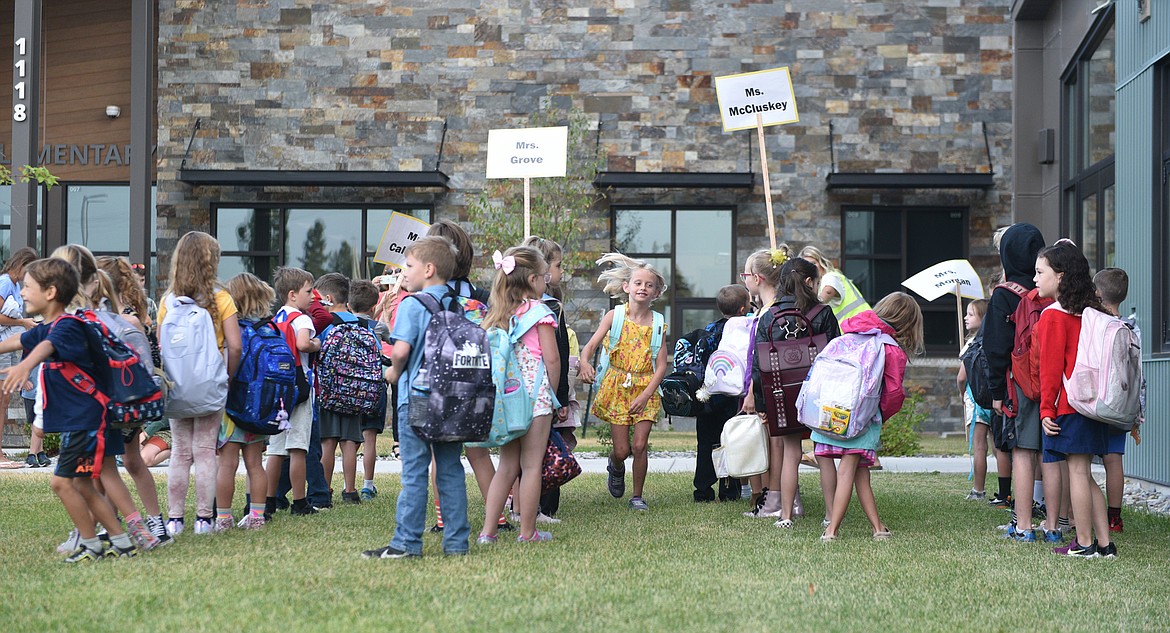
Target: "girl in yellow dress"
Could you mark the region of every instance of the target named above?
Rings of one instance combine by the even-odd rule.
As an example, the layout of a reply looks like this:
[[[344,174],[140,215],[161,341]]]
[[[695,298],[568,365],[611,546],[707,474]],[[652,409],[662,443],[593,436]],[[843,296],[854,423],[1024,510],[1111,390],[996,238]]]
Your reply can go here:
[[[612,496],[620,499],[625,493],[625,459],[632,454],[628,428],[634,427],[633,447],[633,496],[629,502],[631,508],[643,511],[649,509],[642,497],[648,464],[647,446],[652,426],[659,416],[661,404],[658,388],[667,373],[667,351],[662,343],[665,337],[664,317],[649,306],[667,289],[664,277],[649,264],[617,253],[610,253],[601,257],[596,263],[614,265],[599,276],[598,281],[604,283],[604,291],[612,297],[628,296],[628,304],[619,306],[604,315],[597,330],[580,354],[580,379],[587,384],[592,384],[598,375],[588,361],[601,344],[608,353],[608,362],[603,359],[601,369],[603,374],[592,412],[600,419],[610,424],[613,449],[607,469],[609,473],[608,488]]]

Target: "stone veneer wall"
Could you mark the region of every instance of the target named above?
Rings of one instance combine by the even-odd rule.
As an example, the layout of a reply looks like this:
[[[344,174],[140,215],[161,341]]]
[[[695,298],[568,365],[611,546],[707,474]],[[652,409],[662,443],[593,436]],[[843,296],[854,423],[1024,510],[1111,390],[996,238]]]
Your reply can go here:
[[[467,199],[482,188],[487,130],[522,125],[529,111],[549,104],[580,107],[602,122],[601,140],[611,171],[760,171],[753,132],[722,134],[712,77],[788,65],[794,79],[801,122],[767,130],[767,146],[780,238],[793,244],[816,243],[834,258],[840,254],[842,204],[960,205],[970,207],[971,258],[985,273],[999,264],[988,239],[995,226],[1010,222],[1011,0],[814,0],[717,2],[710,0],[586,0],[582,2],[494,0],[334,0],[328,2],[297,0],[159,0],[159,264],[165,272],[174,241],[183,231],[209,228],[209,205],[215,202],[405,202],[434,204],[437,217],[461,218]],[[433,170],[444,120],[449,127],[441,169],[451,176],[449,191],[190,187],[176,180],[195,119],[203,119],[187,160],[188,167],[206,169]],[[982,126],[988,131],[996,185],[986,192],[882,191],[826,192],[824,179],[831,171],[829,122],[833,122],[837,171],[888,172],[988,172]],[[761,178],[753,191],[642,190],[611,193],[613,203],[732,204],[739,208],[736,241],[738,262],[767,242]],[[602,207],[593,244],[608,246],[608,212]]]

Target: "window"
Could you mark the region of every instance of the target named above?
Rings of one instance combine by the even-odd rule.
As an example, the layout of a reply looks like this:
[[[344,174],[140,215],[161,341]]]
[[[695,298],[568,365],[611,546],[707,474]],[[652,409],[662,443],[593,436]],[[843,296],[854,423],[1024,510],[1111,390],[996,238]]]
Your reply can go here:
[[[67,184],[65,198],[66,242],[84,245],[96,255],[129,256],[130,224],[129,218],[130,196],[129,184]],[[156,244],[157,226],[157,210],[150,228],[150,244]],[[156,187],[152,186],[150,207],[156,209]]]
[[[0,185],[0,262],[6,262],[12,252],[11,225],[11,185]],[[34,247],[40,252],[42,243],[43,213],[43,188],[38,187],[38,203],[36,241]]]
[[[1093,270],[1114,265],[1116,250],[1115,222],[1114,153],[1116,134],[1115,114],[1116,108],[1113,8],[1108,8],[1101,16],[1087,38],[1085,45],[1064,75],[1064,133],[1062,137],[1064,168],[1062,207],[1062,234],[1071,238],[1081,246]]]
[[[1157,326],[1154,332],[1144,334],[1145,339],[1153,342],[1153,352],[1170,355],[1170,289],[1165,280],[1170,279],[1170,56],[1155,67],[1155,82],[1153,114],[1155,165],[1153,182],[1154,218],[1153,278],[1154,322]]]
[[[841,268],[871,305],[890,293],[905,290],[900,283],[919,271],[946,260],[966,257],[968,227],[965,209],[945,207],[846,207],[843,213],[843,252]],[[928,351],[953,352],[959,346],[954,296],[947,295],[929,303],[916,296],[923,310],[925,339]]]
[[[212,217],[212,229],[221,246],[220,279],[227,279],[241,272],[249,272],[269,281],[276,266],[287,265],[303,268],[316,276],[329,272],[341,272],[352,278],[368,278],[381,272],[381,265],[372,261],[385,228],[394,212],[407,213],[430,223],[432,212],[430,208],[380,206],[371,208],[339,206],[316,206],[300,205],[291,208],[254,205],[243,207],[225,205],[214,207]]]
[[[732,232],[735,210],[728,208],[658,207],[614,207],[613,212],[613,243],[616,250],[626,255],[649,262],[665,276],[668,286],[666,293],[653,306],[666,316],[669,334],[673,337],[704,326],[721,317],[715,306],[715,296],[720,288],[733,282],[736,274]]]

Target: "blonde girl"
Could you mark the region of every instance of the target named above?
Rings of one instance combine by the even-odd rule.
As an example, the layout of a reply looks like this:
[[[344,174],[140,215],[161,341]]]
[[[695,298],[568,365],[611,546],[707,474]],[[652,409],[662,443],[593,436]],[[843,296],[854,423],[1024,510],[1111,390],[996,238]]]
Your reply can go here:
[[[250,529],[260,529],[265,524],[264,513],[267,490],[267,480],[262,460],[267,440],[266,436],[246,432],[236,427],[229,417],[224,416],[220,426],[218,441],[220,447],[216,484],[216,496],[217,514],[215,528],[217,532],[229,529],[235,526],[231,508],[235,491],[236,475],[241,453],[244,460],[251,502],[247,515],[239,522],[239,527]],[[238,318],[258,322],[271,316],[276,294],[271,286],[250,273],[242,273],[232,278],[225,284],[225,288],[238,309]]]
[[[518,500],[520,511],[520,532],[517,542],[535,542],[552,540],[552,533],[536,530],[536,519],[541,489],[542,465],[548,442],[553,412],[553,399],[560,371],[555,335],[556,319],[538,299],[543,295],[549,278],[548,267],[537,250],[526,247],[513,247],[502,256],[497,250],[493,257],[497,272],[492,285],[489,308],[483,324],[484,329],[499,328],[508,330],[514,318],[535,310],[545,315],[522,335],[514,348],[525,383],[521,388],[536,394],[531,424],[525,435],[502,446],[499,451],[499,465],[492,479],[486,500],[484,526],[477,540],[478,544],[491,544],[497,540],[499,518],[514,481],[519,477]],[[544,375],[537,380],[542,361],[545,367]]]
[[[879,331],[893,338],[896,344],[886,344],[881,393],[879,405],[881,423],[875,421],[859,436],[846,440],[816,431],[812,432],[816,456],[841,460],[836,475],[836,489],[828,524],[821,538],[823,542],[835,541],[854,491],[867,518],[871,522],[874,540],[885,540],[891,538],[891,533],[879,517],[870,479],[870,469],[875,463],[882,424],[900,410],[905,399],[903,383],[908,352],[918,355],[924,352],[922,313],[916,301],[906,293],[896,292],[885,297],[870,311],[865,311],[841,323],[842,333]]]
[[[661,405],[658,388],[667,372],[667,352],[665,344],[660,347],[655,358],[651,353],[651,342],[655,336],[665,339],[665,326],[660,326],[663,331],[654,332],[656,323],[664,323],[662,315],[651,310],[651,304],[667,289],[665,278],[649,264],[617,253],[608,253],[596,261],[600,265],[613,264],[597,278],[604,286],[604,292],[614,298],[626,296],[629,303],[606,313],[593,336],[580,353],[580,377],[585,384],[593,384],[597,374],[588,361],[601,344],[609,348],[609,334],[618,309],[624,310],[624,320],[617,342],[609,352],[610,362],[593,405],[593,414],[610,425],[613,448],[607,468],[609,475],[607,486],[612,497],[621,498],[625,491],[625,460],[631,453],[629,430],[633,426],[633,495],[629,503],[631,508],[641,511],[649,509],[643,497],[648,462],[647,447],[652,426],[659,416]]]
[[[179,238],[172,256],[168,295],[159,307],[158,321],[165,322],[168,298],[182,296],[188,297],[210,313],[220,351],[226,353],[226,363],[229,382],[234,375],[240,360],[242,344],[237,318],[237,308],[229,293],[220,286],[217,280],[220,252],[219,243],[207,233],[192,231]],[[204,416],[171,420],[172,450],[168,470],[169,519],[167,525],[170,533],[175,536],[184,529],[185,504],[189,485],[191,468],[194,464],[197,503],[195,534],[210,534],[214,532],[214,501],[217,472],[215,451],[223,414],[221,410]],[[164,349],[168,343],[160,340]]]
[[[973,487],[965,500],[984,500],[986,496],[985,486],[987,471],[987,455],[988,437],[990,430],[990,411],[976,404],[967,381],[965,365],[960,364],[956,380],[962,395],[964,406],[964,419],[968,432],[969,445],[973,458]],[[986,299],[978,299],[970,302],[967,307],[964,322],[968,337],[960,354],[961,358],[975,339],[981,327],[988,303]]]

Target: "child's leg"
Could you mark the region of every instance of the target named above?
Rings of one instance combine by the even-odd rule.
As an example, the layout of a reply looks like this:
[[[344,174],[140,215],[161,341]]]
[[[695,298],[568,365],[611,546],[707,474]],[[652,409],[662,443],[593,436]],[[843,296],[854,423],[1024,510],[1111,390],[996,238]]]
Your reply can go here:
[[[86,477],[80,477],[70,480],[74,490],[82,497],[92,517],[104,527],[111,536],[117,536],[124,533],[115,511],[107,499],[98,492],[94,480]],[[82,527],[78,526],[80,532]]]
[[[322,438],[321,443],[322,456],[321,459],[321,464],[327,486],[332,490],[332,478],[335,468],[336,452],[339,442],[335,436],[330,438]]]
[[[1094,530],[1099,537],[1104,534],[1107,540],[1108,530],[1107,519],[1103,525],[1098,525],[1094,516],[1094,490],[1097,497],[1101,495],[1099,488],[1093,479],[1090,470],[1091,456],[1087,455],[1074,454],[1068,456],[1070,476],[1070,488],[1072,512],[1077,526],[1076,535],[1076,540],[1079,545],[1086,547],[1093,543]]]
[[[798,432],[780,437],[783,454],[780,485],[781,497],[781,518],[791,520],[793,512],[793,506],[798,488],[799,467],[802,454],[801,436]]]
[[[644,485],[648,468],[648,452],[649,436],[653,425],[652,421],[644,420],[637,423],[634,428],[633,453],[633,497],[642,497]],[[539,473],[540,467],[540,461],[536,461],[536,468]]]
[[[974,471],[973,490],[980,492],[985,492],[985,488],[987,473],[987,460],[988,438],[989,426],[976,422],[973,425],[973,451]]]
[[[29,451],[31,455],[36,455],[44,451],[43,442],[44,444],[44,433],[42,429],[33,426],[31,427],[30,446]],[[29,423],[32,426],[32,419],[30,416]]]
[[[519,439],[520,449],[520,480],[516,499],[520,505],[520,535],[526,538],[533,536],[536,530],[536,518],[539,508],[543,460],[546,453],[551,425],[551,414],[534,417],[528,432]],[[637,477],[637,457],[635,452],[635,496],[640,496],[641,492]]]
[[[232,508],[236,482],[236,473],[238,468],[241,449],[243,445],[235,442],[227,442],[220,452],[216,480],[216,505],[225,508]],[[253,497],[254,502],[264,499],[266,495],[262,494],[258,497]],[[249,473],[249,484],[255,478]],[[267,478],[261,474],[261,480],[266,483]]]
[[[765,486],[772,492],[781,491],[783,466],[785,454],[782,437],[769,437],[769,466],[766,475],[766,479]]]
[[[51,480],[51,489],[58,496],[82,538],[89,539],[96,538],[96,525],[85,498],[73,484],[73,479],[54,475]]]
[[[149,516],[157,516],[161,514],[155,481],[152,474],[143,459],[141,453],[141,448],[138,442],[138,433],[135,433],[135,437],[125,443],[125,453],[123,457],[123,462],[126,470],[133,480],[144,509]]]
[[[303,500],[306,496],[306,476],[307,450],[291,448],[289,450],[289,473],[293,497],[293,501]]]
[[[1041,463],[1041,468],[1046,508],[1046,517],[1043,524],[1045,530],[1051,531],[1057,529],[1058,519],[1062,512],[1062,470],[1059,462]]]
[[[1111,508],[1120,508],[1123,502],[1124,484],[1123,455],[1118,453],[1107,453],[1103,458],[1106,475],[1106,489],[1108,506]]]
[[[823,494],[825,510],[825,519],[831,518],[837,486],[837,473],[835,460],[828,457],[817,457],[817,462],[820,473],[820,484]]]
[[[442,495],[445,515],[445,527],[442,540],[443,553],[449,555],[467,553],[470,528],[467,512],[466,474],[460,460],[461,446],[457,443],[435,443],[430,446],[435,457],[436,475],[436,484]]]
[[[193,460],[195,468],[196,499],[197,503],[196,512],[197,517],[212,519],[216,516],[214,504],[217,472],[216,451],[219,430],[223,419],[223,412],[221,411],[194,419]]]
[[[482,496],[486,499],[490,487],[495,473],[495,467],[490,456],[489,450],[485,448],[465,447],[464,452],[475,476],[477,484]]]
[[[193,454],[194,418],[189,418],[171,419],[172,445],[172,452],[168,467],[167,483],[168,497],[168,517],[174,519],[182,519],[185,513],[185,503],[189,487],[190,471],[193,461]]]
[[[859,466],[856,472],[854,483],[858,499],[864,513],[871,524],[872,529],[875,534],[888,531],[878,514],[875,497],[871,486],[870,471],[869,467]]]
[[[343,465],[344,492],[356,492],[355,480],[356,476],[358,443],[346,440],[341,442],[342,459]]]
[[[610,424],[612,447],[610,458],[610,464],[616,473],[624,473],[625,469],[625,459],[631,455],[631,449],[629,436],[630,426]]]
[[[99,479],[104,489],[104,495],[123,517],[129,516],[138,512],[133,499],[119,472],[113,455],[106,455]]]
[[[377,456],[376,451],[376,443],[378,435],[377,431],[373,429],[367,429],[363,431],[363,445],[362,449],[363,455],[363,468],[364,480],[373,480],[375,475],[376,461]]]
[[[274,454],[270,453],[267,460],[265,467],[267,479],[267,498],[275,498],[276,496],[286,455]]]
[[[842,456],[837,473],[837,484],[833,504],[833,510],[830,517],[830,525],[823,533],[827,536],[836,536],[846,513],[853,491],[856,474],[860,459],[860,455],[852,454]]]
[[[492,480],[485,503],[485,518],[481,534],[494,537],[498,530],[498,518],[503,511],[504,505],[514,481],[520,473],[521,445],[520,440],[514,440],[499,448],[499,462]]]
[[[268,482],[263,462],[263,456],[265,445],[262,441],[243,446],[242,450],[247,476],[247,482],[252,504],[259,504],[266,499]]]
[[[1032,528],[1032,510],[1034,478],[1033,462],[1037,451],[1017,448],[1012,452],[1013,460],[1013,479],[1014,508],[1017,524],[1017,529],[1024,531]]]

